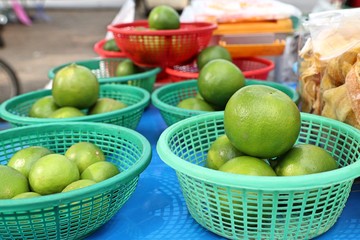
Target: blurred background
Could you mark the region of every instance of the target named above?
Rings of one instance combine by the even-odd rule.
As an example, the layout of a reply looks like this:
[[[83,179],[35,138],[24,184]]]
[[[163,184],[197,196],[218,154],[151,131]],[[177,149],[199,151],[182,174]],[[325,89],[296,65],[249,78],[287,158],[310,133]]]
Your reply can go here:
[[[191,1],[183,0],[179,1],[149,0],[68,0],[0,0],[0,13],[6,16],[8,20],[6,25],[0,25],[0,58],[8,63],[14,70],[21,84],[21,93],[43,88],[49,81],[47,74],[49,69],[68,62],[88,59],[98,57],[92,48],[96,42],[106,37],[107,31],[106,27],[114,21],[121,19],[131,18],[140,19],[146,18],[151,8],[159,4],[170,4],[181,13],[185,7],[189,5]],[[350,1],[346,2],[325,0],[318,1],[312,0],[283,0],[282,2],[290,4],[299,9],[304,16],[311,12],[340,8],[346,4],[356,5],[358,1]],[[132,11],[127,10],[125,15],[121,11],[124,5],[129,2],[133,4]]]

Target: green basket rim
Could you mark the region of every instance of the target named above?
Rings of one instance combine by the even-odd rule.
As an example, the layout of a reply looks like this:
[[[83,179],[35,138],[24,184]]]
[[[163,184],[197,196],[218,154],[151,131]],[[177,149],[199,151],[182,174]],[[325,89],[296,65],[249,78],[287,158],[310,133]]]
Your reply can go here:
[[[162,86],[154,90],[152,94],[151,95],[151,101],[154,106],[159,109],[163,110],[167,110],[171,112],[176,112],[181,115],[188,115],[190,110],[191,112],[192,113],[197,114],[208,113],[207,111],[195,110],[191,110],[185,109],[170,105],[160,100],[159,95],[162,93],[170,92],[174,90],[180,89],[184,87],[189,85],[191,86],[196,85],[197,81],[196,79],[190,79],[192,80],[187,80],[182,82],[172,83]]]
[[[83,188],[63,193],[54,194],[41,196],[42,197],[19,199],[0,199],[0,212],[13,210],[15,209],[18,211],[30,209],[33,207],[39,208],[39,206],[44,207],[48,207],[61,204],[65,204],[65,202],[72,202],[81,200],[93,196],[101,189],[103,190],[112,189],[112,186],[128,181],[137,176],[145,170],[150,163],[152,155],[152,150],[150,142],[141,134],[134,130],[124,127],[116,125],[103,123],[81,122],[73,122],[69,123],[49,123],[8,129],[0,132],[1,140],[5,134],[9,139],[13,136],[20,136],[25,132],[29,131],[34,132],[38,131],[41,132],[45,128],[50,128],[54,126],[59,126],[65,129],[72,129],[79,126],[83,129],[89,129],[95,127],[103,129],[105,128],[117,133],[121,132],[129,134],[135,137],[141,142],[143,151],[138,162],[137,162],[125,171],[113,177],[93,185]]]
[[[162,101],[159,97],[159,95],[165,92],[171,92],[174,90],[181,89],[185,87],[192,87],[197,85],[197,79],[192,79],[184,81],[175,83],[171,83],[155,89],[151,95],[151,101],[153,105],[157,108],[161,110],[166,110],[170,112],[175,113],[175,112],[180,115],[189,115],[191,112],[191,115],[196,115],[206,113],[208,113],[208,111],[195,110],[191,110],[185,109],[170,105]],[[296,104],[299,100],[299,94],[293,89],[289,87],[279,83],[261,80],[253,79],[245,79],[246,84],[261,84],[269,86],[275,86],[282,91],[291,93],[293,95],[292,99]]]
[[[330,185],[336,182],[343,182],[360,176],[360,160],[345,167],[330,171],[321,173],[298,176],[252,176],[226,173],[200,166],[183,160],[172,153],[167,143],[170,136],[175,132],[187,126],[206,119],[206,118],[223,119],[223,112],[212,112],[191,117],[180,121],[166,128],[160,136],[156,146],[157,151],[161,160],[176,171],[190,176],[194,178],[215,184],[228,186],[236,188],[237,187],[262,190],[278,190],[309,189],[318,186]],[[347,124],[331,119],[316,115],[301,112],[301,119],[306,120],[315,120],[345,131],[350,133],[355,136],[360,140],[359,130]]]
[[[0,105],[0,115],[3,119],[12,123],[29,124],[35,124],[59,122],[87,121],[99,121],[103,119],[108,119],[113,116],[117,116],[125,114],[139,108],[145,108],[149,104],[150,100],[150,93],[146,90],[139,87],[127,85],[103,84],[105,85],[100,85],[100,91],[103,90],[114,89],[118,91],[130,92],[131,93],[142,94],[142,99],[138,102],[132,105],[125,108],[109,112],[92,115],[88,115],[79,117],[65,118],[58,118],[54,119],[50,118],[35,118],[26,116],[19,116],[15,114],[10,113],[7,109],[10,104],[15,105],[24,101],[25,100],[32,99],[33,97],[51,95],[51,89],[43,89],[25,93],[9,99],[4,102]]]
[[[118,77],[114,77],[98,78],[99,83],[102,84],[116,82],[121,82],[135,80],[147,78],[154,75],[158,74],[161,70],[161,68],[159,67],[153,67],[155,68],[150,68],[145,71],[146,72],[136,73],[131,75]],[[62,68],[73,63],[80,65],[87,66],[88,64],[97,63],[103,61],[118,61],[128,59],[130,58],[99,58],[95,59],[87,60],[74,61],[63,64],[60,65],[52,68],[48,71],[48,78],[52,80],[55,76],[56,72],[60,70]]]

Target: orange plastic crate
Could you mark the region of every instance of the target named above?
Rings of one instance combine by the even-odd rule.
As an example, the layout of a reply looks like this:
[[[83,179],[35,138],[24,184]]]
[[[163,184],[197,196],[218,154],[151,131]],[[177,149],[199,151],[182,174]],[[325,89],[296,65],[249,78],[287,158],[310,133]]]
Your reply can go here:
[[[220,45],[224,47],[228,50],[233,58],[245,57],[256,56],[275,56],[282,55],[284,51],[286,45],[284,40],[277,40],[272,43],[264,44],[228,44],[227,42],[223,41],[219,41],[219,45]]]
[[[219,23],[217,28],[213,33],[213,39],[215,39],[216,43],[228,49],[233,58],[260,56],[275,56],[282,55],[286,46],[284,38],[288,34],[293,33],[293,25],[291,19],[281,19],[277,20],[257,20],[229,23]],[[254,42],[248,42],[249,37],[254,36]],[[269,39],[258,35],[268,36],[266,37],[273,36]],[[247,40],[247,43],[242,42],[246,36]]]

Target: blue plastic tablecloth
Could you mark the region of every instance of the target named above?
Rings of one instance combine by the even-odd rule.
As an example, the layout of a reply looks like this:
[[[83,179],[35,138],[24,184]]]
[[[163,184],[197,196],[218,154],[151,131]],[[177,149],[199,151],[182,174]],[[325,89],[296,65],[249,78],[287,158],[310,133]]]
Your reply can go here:
[[[178,183],[175,171],[161,161],[156,151],[156,143],[163,130],[167,127],[158,110],[150,105],[145,111],[137,129],[136,130],[145,136],[151,143],[153,152],[153,156],[150,164],[146,170],[141,174],[137,188],[129,200],[112,219],[94,232],[85,239],[90,240],[103,240],[124,239],[128,240],[149,239],[153,240],[160,239],[185,239],[198,240],[224,239],[208,231],[197,223],[191,216],[188,211]],[[319,240],[343,240],[359,239],[360,233],[360,182],[355,182],[346,206],[336,224],[328,231],[315,239]],[[8,127],[7,123],[0,123],[0,130]]]
[[[193,240],[224,239],[208,231],[197,223],[188,212],[174,170],[161,161],[156,151],[156,143],[163,130],[167,127],[158,110],[150,105],[146,110],[136,130],[145,136],[150,142],[152,146],[153,154],[152,160],[149,166],[140,176],[138,186],[133,195],[120,211],[107,223],[86,239],[90,240],[123,239],[131,240],[134,239],[189,239]],[[316,238],[317,240],[342,239],[359,239],[360,235],[360,183],[355,183],[345,208],[342,214],[335,225],[328,231],[322,235]]]

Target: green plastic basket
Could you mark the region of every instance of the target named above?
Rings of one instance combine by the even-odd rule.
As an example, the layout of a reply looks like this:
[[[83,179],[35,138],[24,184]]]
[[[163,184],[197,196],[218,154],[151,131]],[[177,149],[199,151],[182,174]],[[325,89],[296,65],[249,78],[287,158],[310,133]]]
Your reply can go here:
[[[213,112],[192,117],[181,121],[167,128],[161,135],[157,144],[157,151],[161,159],[168,165],[176,171],[182,192],[191,216],[201,225],[207,229],[221,236],[231,239],[310,239],[324,233],[332,227],[340,215],[345,205],[352,187],[353,180],[360,175],[360,135],[358,130],[346,124],[315,115],[301,113],[302,124],[300,133],[297,142],[314,144],[322,147],[331,153],[341,167],[332,171],[309,175],[286,177],[252,176],[226,173],[204,167],[208,149],[213,141],[220,135],[225,134],[223,123],[223,112]]]
[[[94,59],[90,60],[78,61],[71,62],[57,66],[49,70],[48,75],[49,79],[53,79],[58,71],[64,67],[70,64],[74,63],[88,68],[97,76],[98,80],[101,84],[111,83],[124,84],[141,87],[151,92],[153,90],[157,75],[161,70],[161,68],[143,68],[143,72],[122,77],[116,76],[116,69],[119,63],[128,58],[103,58],[101,59]]]
[[[115,164],[120,169],[121,173],[113,177],[88,187],[68,192],[49,195],[33,198],[13,200],[0,200],[0,239],[80,239],[91,233],[111,219],[127,201],[133,193],[137,186],[139,176],[146,168],[150,162],[151,156],[151,145],[145,137],[133,130],[123,127],[109,124],[76,122],[70,123],[58,123],[35,125],[5,130],[0,132],[0,164],[6,164],[8,160],[16,151],[29,146],[43,146],[63,155],[72,144],[82,141],[92,142],[101,148],[105,154],[106,160]]]
[[[121,109],[110,112],[79,117],[58,119],[48,118],[37,118],[29,117],[28,114],[33,103],[40,98],[51,95],[51,90],[44,89],[23,94],[9,99],[0,105],[0,117],[9,122],[13,126],[17,127],[21,126],[45,123],[82,121],[93,122],[100,122],[113,124],[135,129],[137,126],[145,109],[148,105],[150,101],[150,93],[142,88],[131,86],[115,84],[106,84],[104,85],[100,85],[100,92],[99,97],[107,97],[122,101],[128,105],[126,108]]]
[[[206,111],[190,110],[177,107],[177,106],[180,101],[190,97],[194,97],[198,91],[197,80],[194,79],[176,83],[172,83],[161,87],[155,90],[154,91],[151,96],[152,103],[160,112],[165,122],[169,126],[179,121],[187,118],[193,116],[205,113],[207,113]],[[278,83],[267,81],[251,79],[246,79],[246,85],[253,85],[258,84],[270,86],[280,90],[287,94],[294,102],[298,103],[299,99],[299,95],[296,91],[289,87]]]

